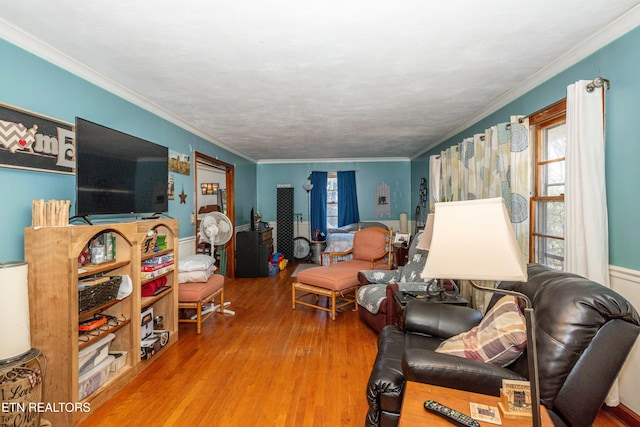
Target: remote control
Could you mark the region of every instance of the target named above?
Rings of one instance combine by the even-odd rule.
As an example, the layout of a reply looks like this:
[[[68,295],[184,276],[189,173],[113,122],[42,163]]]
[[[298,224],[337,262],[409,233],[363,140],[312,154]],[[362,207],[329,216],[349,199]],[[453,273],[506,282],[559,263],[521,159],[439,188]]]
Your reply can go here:
[[[432,412],[448,419],[452,422],[462,427],[481,427],[477,420],[474,419],[467,415],[461,413],[457,411],[432,400],[428,400],[424,402],[424,408],[428,411]]]

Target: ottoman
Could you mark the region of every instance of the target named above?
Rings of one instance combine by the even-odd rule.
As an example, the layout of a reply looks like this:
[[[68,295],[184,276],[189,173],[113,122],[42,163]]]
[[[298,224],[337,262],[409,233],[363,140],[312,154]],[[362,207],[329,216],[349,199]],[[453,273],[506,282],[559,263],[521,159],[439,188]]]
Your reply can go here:
[[[220,295],[220,307],[224,307],[224,276],[217,274],[212,274],[206,282],[191,282],[179,283],[178,288],[178,306],[179,310],[188,309],[196,309],[196,315],[194,319],[190,317],[183,318],[179,318],[179,323],[196,323],[196,328],[197,334],[201,334],[202,323],[214,314],[214,310],[203,314],[202,305],[212,303],[215,296]]]
[[[350,304],[354,304],[354,310],[359,309],[356,300],[356,294],[359,286],[359,282],[356,271],[351,267],[347,267],[341,268],[339,263],[328,266],[314,267],[301,271],[298,275],[295,282],[292,283],[292,308],[295,310],[297,304],[319,309],[330,313],[333,321],[336,317],[336,310]],[[330,307],[328,308],[319,304],[319,296],[324,296],[330,298]],[[307,295],[315,295],[315,303],[308,301]]]

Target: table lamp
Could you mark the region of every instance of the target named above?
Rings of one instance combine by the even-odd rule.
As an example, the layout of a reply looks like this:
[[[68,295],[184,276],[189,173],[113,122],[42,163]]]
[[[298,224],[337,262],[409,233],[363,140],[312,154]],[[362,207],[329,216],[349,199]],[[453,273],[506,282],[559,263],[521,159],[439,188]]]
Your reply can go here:
[[[427,293],[430,298],[437,297],[441,300],[452,299],[458,299],[459,295],[459,289],[453,280],[449,277],[449,282],[453,288],[451,292],[446,289],[444,285],[444,279],[432,278],[432,280],[427,287]],[[417,249],[430,251],[433,232],[434,220],[434,213],[428,213],[424,230],[421,238],[417,245]],[[431,287],[435,285],[435,290]]]
[[[524,316],[526,322],[528,367],[531,392],[533,427],[541,427],[540,400],[534,311],[530,299],[522,293],[509,290],[480,286],[474,280],[507,281],[527,281],[526,261],[520,249],[502,198],[436,203],[430,249],[422,276],[427,278],[468,280],[475,289],[498,294],[515,296],[525,302]]]

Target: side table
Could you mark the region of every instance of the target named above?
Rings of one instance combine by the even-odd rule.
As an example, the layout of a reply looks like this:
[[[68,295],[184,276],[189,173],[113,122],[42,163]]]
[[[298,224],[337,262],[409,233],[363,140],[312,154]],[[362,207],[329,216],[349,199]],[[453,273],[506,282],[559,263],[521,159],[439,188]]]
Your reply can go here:
[[[397,316],[396,323],[400,328],[404,329],[404,310],[408,301],[412,299],[424,299],[432,303],[449,304],[464,306],[468,306],[469,302],[465,299],[459,296],[457,297],[450,297],[448,296],[442,300],[439,296],[431,296],[425,291],[413,291],[411,292],[414,296],[403,293],[403,291],[394,291],[394,299],[396,306],[396,310]]]
[[[316,264],[320,264],[320,259],[321,253],[326,247],[326,243],[323,239],[322,241],[317,240],[313,240],[309,243],[311,244],[311,249],[312,253],[311,257],[311,261]]]
[[[431,399],[467,415],[470,414],[470,402],[498,407],[499,397],[469,392],[410,381],[406,381],[403,400],[398,427],[408,427],[437,426],[449,427],[454,425],[447,419],[426,411],[423,405],[425,400]],[[520,427],[531,426],[532,420],[523,420],[507,419],[500,413],[502,427]],[[553,423],[545,407],[541,406],[542,426],[553,426]],[[481,426],[494,425],[482,421]]]
[[[408,254],[409,250],[408,246],[400,244],[393,244],[393,264],[395,268],[400,267],[398,266],[403,266],[407,263],[408,259]]]

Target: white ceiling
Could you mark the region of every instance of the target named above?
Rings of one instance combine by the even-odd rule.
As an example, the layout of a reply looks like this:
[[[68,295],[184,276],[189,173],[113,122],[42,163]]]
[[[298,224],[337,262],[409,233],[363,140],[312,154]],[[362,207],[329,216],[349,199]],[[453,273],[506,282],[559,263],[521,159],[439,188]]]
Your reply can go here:
[[[166,0],[0,0],[0,36],[251,160],[296,159],[405,158],[416,156],[496,109],[640,23],[639,0],[539,0],[535,2],[458,0],[320,0],[183,0],[179,2]]]

